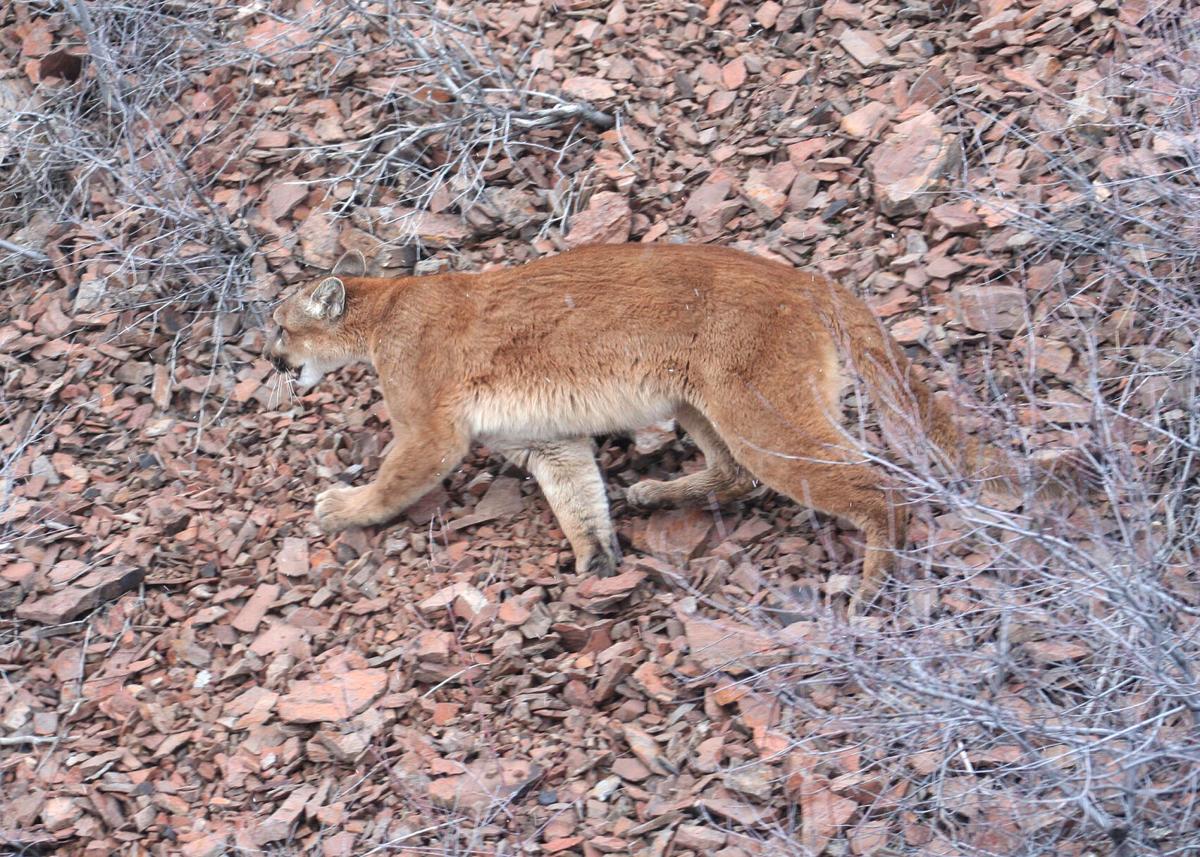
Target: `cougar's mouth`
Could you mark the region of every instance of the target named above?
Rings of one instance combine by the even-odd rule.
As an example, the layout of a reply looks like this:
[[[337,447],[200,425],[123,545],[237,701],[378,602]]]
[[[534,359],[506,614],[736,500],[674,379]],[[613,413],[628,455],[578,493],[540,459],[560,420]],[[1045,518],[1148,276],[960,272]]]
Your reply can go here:
[[[268,357],[268,359],[277,371],[284,375],[291,376],[298,374],[298,371],[289,365],[281,355],[273,354]]]

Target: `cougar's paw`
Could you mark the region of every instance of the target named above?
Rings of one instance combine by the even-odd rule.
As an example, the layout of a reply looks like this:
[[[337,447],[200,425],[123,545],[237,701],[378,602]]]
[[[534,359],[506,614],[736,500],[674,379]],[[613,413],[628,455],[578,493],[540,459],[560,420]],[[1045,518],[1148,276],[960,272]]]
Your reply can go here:
[[[357,526],[364,526],[374,522],[374,517],[366,507],[366,488],[334,488],[328,489],[319,494],[316,499],[315,510],[319,525],[327,533],[334,533]]]
[[[654,480],[642,480],[628,487],[626,491],[626,499],[631,504],[643,508],[653,508],[661,504],[660,493],[661,482]]]

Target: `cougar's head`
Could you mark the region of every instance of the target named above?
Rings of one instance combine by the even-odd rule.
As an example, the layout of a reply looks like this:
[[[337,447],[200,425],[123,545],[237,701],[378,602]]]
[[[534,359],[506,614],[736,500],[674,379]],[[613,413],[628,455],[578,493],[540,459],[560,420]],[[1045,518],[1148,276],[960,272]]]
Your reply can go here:
[[[281,372],[293,377],[303,389],[315,385],[325,373],[363,358],[360,345],[345,323],[348,312],[348,297],[343,277],[357,277],[365,275],[366,263],[361,253],[352,251],[341,258],[329,275],[302,286],[282,301],[275,309],[272,318],[275,326],[269,332],[263,355]]]

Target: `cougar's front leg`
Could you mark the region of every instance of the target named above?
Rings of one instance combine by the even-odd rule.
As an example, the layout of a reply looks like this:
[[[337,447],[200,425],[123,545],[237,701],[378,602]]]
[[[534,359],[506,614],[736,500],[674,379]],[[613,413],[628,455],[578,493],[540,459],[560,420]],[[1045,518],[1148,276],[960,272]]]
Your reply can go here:
[[[424,423],[410,423],[401,434],[399,428],[392,448],[385,457],[374,481],[365,486],[349,488],[331,488],[318,495],[316,502],[316,514],[322,529],[330,533],[353,527],[384,523],[390,520],[437,485],[464,457],[469,447],[469,438],[466,433],[446,420],[430,420]]]
[[[506,456],[529,471],[536,479],[574,553],[576,572],[608,576],[614,572],[618,561],[614,547],[613,534],[606,493],[589,437],[562,441],[542,442],[523,447],[512,447],[502,450]]]

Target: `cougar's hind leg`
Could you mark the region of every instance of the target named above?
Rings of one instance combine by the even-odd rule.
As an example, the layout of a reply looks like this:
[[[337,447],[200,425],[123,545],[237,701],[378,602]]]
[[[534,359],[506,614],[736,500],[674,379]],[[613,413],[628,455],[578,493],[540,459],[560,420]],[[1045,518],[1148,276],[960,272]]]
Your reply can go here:
[[[777,397],[767,400],[734,381],[725,387],[727,392],[714,407],[712,415],[736,460],[769,487],[812,509],[843,519],[862,531],[865,545],[861,584],[851,603],[852,613],[871,601],[894,564],[896,551],[904,545],[908,515],[884,473],[864,463],[832,420],[836,400],[832,385],[770,384]]]
[[[753,489],[755,483],[752,476],[737,463],[726,444],[708,419],[691,405],[684,405],[677,411],[675,416],[679,424],[695,442],[705,457],[705,468],[699,472],[668,481],[642,480],[628,488],[627,499],[636,505],[646,507],[662,505],[704,504],[714,502],[723,503],[743,496]]]
[[[606,492],[589,437],[562,441],[541,442],[522,447],[512,447],[501,450],[506,456],[529,471],[537,481],[574,553],[576,572],[607,576],[613,573],[618,563]]]

